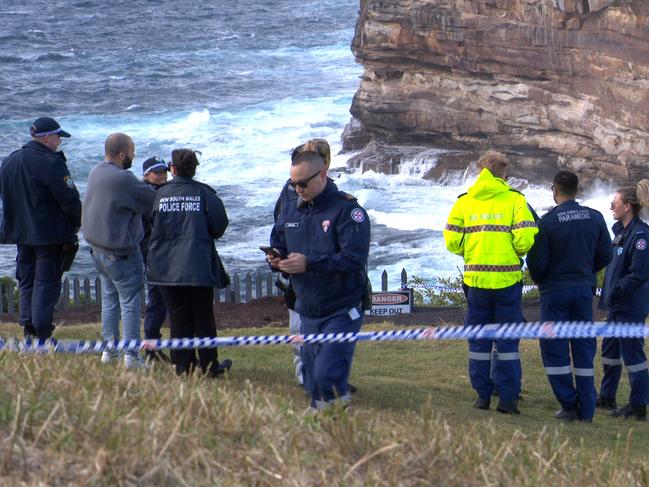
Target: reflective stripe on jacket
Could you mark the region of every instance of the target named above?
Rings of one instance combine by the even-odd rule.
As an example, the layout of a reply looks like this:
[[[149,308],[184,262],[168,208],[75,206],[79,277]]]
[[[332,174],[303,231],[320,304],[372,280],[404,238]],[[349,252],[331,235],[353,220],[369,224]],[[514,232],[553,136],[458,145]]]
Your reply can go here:
[[[521,281],[521,257],[526,254],[533,244],[537,229],[531,212],[523,195],[509,187],[502,179],[494,177],[488,169],[483,169],[475,183],[470,187],[467,193],[459,197],[452,209],[443,233],[447,250],[464,257],[465,264],[464,281],[467,286],[486,289],[502,289]]]

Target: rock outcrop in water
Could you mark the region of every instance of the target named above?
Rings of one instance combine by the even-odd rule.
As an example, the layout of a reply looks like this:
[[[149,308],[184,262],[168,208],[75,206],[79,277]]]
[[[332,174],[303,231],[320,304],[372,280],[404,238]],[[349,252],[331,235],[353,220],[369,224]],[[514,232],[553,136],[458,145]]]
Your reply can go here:
[[[546,179],[560,167],[577,171],[586,182],[598,179],[621,183],[649,176],[649,2],[645,0],[362,0],[352,48],[358,62],[364,66],[364,74],[352,105],[353,123],[345,130],[344,149],[368,148],[350,162],[385,172],[395,172],[401,159],[437,146],[455,149],[449,168],[462,168],[458,160],[475,160],[475,155],[490,147],[508,153],[514,162],[513,174]],[[444,176],[444,166],[430,177]]]

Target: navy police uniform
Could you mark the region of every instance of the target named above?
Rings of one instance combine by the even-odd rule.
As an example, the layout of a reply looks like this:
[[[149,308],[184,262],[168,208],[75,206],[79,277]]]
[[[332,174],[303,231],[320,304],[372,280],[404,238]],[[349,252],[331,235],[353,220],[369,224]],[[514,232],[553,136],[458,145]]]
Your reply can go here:
[[[644,323],[649,311],[649,226],[638,218],[634,218],[625,229],[621,222],[616,222],[613,227],[615,238],[613,242],[613,260],[607,268],[599,306],[608,312],[608,321]],[[649,376],[643,338],[604,338],[602,344],[602,361],[604,372],[600,390],[600,398],[614,403],[623,363],[627,368],[631,390],[629,401],[630,406],[646,406],[649,402]]]
[[[290,275],[296,295],[295,309],[301,316],[301,330],[302,334],[319,333],[359,332],[362,322],[362,301],[367,285],[366,269],[369,250],[370,224],[367,213],[352,196],[338,190],[335,184],[329,179],[324,189],[313,201],[298,206],[297,200],[289,200],[272,229],[270,244],[287,255],[294,252],[306,255],[307,267],[305,272]],[[310,394],[313,408],[324,409],[338,400],[345,404],[351,399],[348,383],[355,343],[330,343],[326,344],[304,344],[303,351],[305,387]]]
[[[79,194],[70,175],[63,152],[55,152],[39,142],[32,140],[4,160],[0,169],[0,187],[3,205],[3,220],[1,234],[3,243],[17,243],[17,259],[16,274],[20,290],[20,313],[19,322],[27,336],[35,336],[41,339],[49,338],[54,328],[52,321],[54,309],[60,294],[64,245],[78,242],[76,234],[81,224],[81,203]]]
[[[167,314],[167,310],[159,287],[154,285],[148,284],[147,289],[147,301],[144,319],[144,333],[146,339],[158,339],[162,338],[161,329]],[[142,220],[144,231],[144,236],[140,244],[141,249],[145,266],[148,258],[148,247],[151,235],[152,222],[150,213],[142,216]],[[146,182],[147,186],[153,191],[156,191],[160,187]]]
[[[160,286],[169,313],[171,338],[216,337],[216,327],[212,306],[214,288],[224,288],[230,283],[213,241],[223,235],[228,225],[228,219],[223,203],[212,188],[191,178],[176,176],[173,180],[161,186],[157,191],[152,214],[152,227],[147,264],[147,276],[149,284]],[[198,352],[198,361],[204,373],[214,377],[223,371],[217,360],[217,350],[213,348],[200,348]],[[170,353],[178,374],[191,372],[195,368],[196,359],[194,350],[175,350]]]
[[[541,321],[592,321],[592,304],[596,282],[596,273],[608,264],[612,257],[611,242],[604,218],[598,211],[579,205],[575,200],[569,200],[552,209],[538,221],[539,232],[535,238],[535,242],[527,257],[527,263],[532,279],[538,284],[541,295]],[[554,339],[540,340],[541,353],[544,367],[555,396],[565,412],[576,411],[579,418],[586,421],[592,420],[594,414],[596,397],[593,363],[597,345],[595,338],[580,339]]]

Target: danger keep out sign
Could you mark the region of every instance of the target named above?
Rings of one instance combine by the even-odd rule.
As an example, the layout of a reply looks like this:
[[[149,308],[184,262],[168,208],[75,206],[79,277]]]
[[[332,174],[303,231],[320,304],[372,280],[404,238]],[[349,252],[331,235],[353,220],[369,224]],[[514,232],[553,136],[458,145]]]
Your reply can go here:
[[[367,311],[366,310],[366,315],[377,316],[387,316],[411,313],[412,311],[412,290],[405,290],[402,291],[372,292],[372,309]]]

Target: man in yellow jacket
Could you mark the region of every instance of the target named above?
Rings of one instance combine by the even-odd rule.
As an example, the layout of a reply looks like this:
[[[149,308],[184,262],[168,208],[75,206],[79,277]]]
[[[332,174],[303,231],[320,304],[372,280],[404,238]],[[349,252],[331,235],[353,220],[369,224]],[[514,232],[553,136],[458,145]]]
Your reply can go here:
[[[468,192],[459,196],[451,211],[444,232],[445,243],[448,250],[464,258],[464,283],[467,289],[468,310],[465,319],[465,325],[496,323],[511,323],[524,321],[521,308],[522,282],[521,259],[533,245],[537,230],[533,215],[523,195],[505,183],[508,161],[502,153],[488,150],[478,161],[479,176]],[[472,386],[479,395],[474,407],[488,410],[494,387],[498,392],[500,400],[497,411],[508,414],[518,414],[517,399],[520,393],[522,372],[518,350],[519,340],[469,340],[469,373]],[[497,356],[494,379],[490,377],[492,354],[495,345]]]

